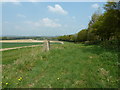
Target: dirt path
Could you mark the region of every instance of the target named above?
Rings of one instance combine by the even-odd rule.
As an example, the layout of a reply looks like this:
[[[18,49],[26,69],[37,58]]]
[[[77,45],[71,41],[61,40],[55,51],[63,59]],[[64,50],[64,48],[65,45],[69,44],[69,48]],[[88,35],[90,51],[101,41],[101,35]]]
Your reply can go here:
[[[22,42],[26,43],[33,42],[45,42],[45,40],[36,40],[28,39],[24,39],[22,40],[0,40],[0,43],[11,43]],[[49,42],[58,43],[64,44],[64,42],[60,41],[53,41],[49,40],[51,41]]]
[[[20,47],[8,48],[0,49],[0,51],[4,51],[9,50],[22,48],[31,47],[41,46],[43,45],[34,45],[30,46],[24,46]]]
[[[15,43],[16,42],[44,42],[44,40],[37,40],[27,39],[25,40],[1,40],[0,42]],[[18,47],[10,48],[6,48],[0,49],[0,51],[4,51],[13,49],[17,49],[22,48],[30,47],[43,46],[41,45],[34,45],[30,46],[26,46]],[[52,43],[59,43],[64,44],[64,42],[60,41],[49,41]]]

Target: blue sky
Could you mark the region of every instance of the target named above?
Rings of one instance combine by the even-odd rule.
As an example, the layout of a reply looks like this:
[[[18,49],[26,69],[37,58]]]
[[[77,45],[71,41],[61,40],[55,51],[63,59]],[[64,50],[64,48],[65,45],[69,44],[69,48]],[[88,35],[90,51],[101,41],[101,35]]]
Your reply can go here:
[[[74,34],[78,32],[82,29],[87,28],[88,23],[92,14],[100,7],[102,12],[104,11],[102,7],[104,6],[105,2],[33,2],[10,2],[8,3],[3,3],[2,8],[2,35],[28,36],[56,36],[61,35]]]

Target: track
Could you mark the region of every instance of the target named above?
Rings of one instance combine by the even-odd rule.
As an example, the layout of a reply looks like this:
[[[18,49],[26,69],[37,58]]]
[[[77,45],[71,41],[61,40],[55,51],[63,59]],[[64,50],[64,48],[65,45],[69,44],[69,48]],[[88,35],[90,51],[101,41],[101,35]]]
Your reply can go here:
[[[8,50],[17,49],[23,48],[30,47],[42,46],[43,45],[33,45],[31,46],[24,46],[20,47],[8,48],[0,49],[0,51],[4,51]]]
[[[27,42],[25,43],[30,42],[44,42],[46,40],[37,40],[27,39],[25,40],[1,40],[0,42],[15,43],[16,42]],[[24,46],[20,47],[8,48],[0,49],[0,51],[4,51],[9,50],[23,48],[30,47],[43,46],[41,45],[33,45],[29,46]],[[64,42],[58,41],[49,41],[52,43],[59,43],[64,44]]]

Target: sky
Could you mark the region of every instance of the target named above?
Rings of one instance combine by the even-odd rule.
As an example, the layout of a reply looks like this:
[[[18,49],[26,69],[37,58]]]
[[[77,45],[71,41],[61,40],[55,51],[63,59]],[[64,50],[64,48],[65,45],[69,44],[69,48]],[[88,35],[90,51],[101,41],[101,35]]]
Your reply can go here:
[[[2,3],[2,33],[0,33],[4,36],[44,36],[58,36],[63,35],[74,34],[78,32],[83,29],[87,28],[88,24],[93,13],[100,8],[102,13],[103,11],[104,13],[103,5],[104,7],[105,2],[4,2],[6,3]]]

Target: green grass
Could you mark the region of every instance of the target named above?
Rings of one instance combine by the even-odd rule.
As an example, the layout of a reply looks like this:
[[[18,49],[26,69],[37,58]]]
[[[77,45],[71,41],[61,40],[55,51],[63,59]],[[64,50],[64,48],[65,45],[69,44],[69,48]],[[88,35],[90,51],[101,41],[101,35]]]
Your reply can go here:
[[[3,48],[10,48],[17,47],[28,46],[35,45],[44,44],[41,42],[34,42],[30,43],[26,42],[28,43],[0,43],[1,46],[0,49]],[[60,44],[58,43],[50,43],[53,44]]]
[[[98,46],[87,46],[80,44],[68,43],[64,43],[66,44],[55,44],[51,46],[51,50],[48,52],[44,52],[42,51],[42,47],[36,47],[19,49],[15,50],[3,51],[2,54],[2,59],[3,67],[2,74],[3,74],[2,78],[2,82],[3,88],[31,88],[117,88],[118,86],[118,60],[117,62],[118,57],[116,52],[113,52],[105,50]],[[21,77],[22,79],[19,78]]]
[[[1,44],[2,44],[2,47],[0,48],[9,48],[18,47],[25,46],[38,45],[43,43],[37,43],[33,42],[33,43],[0,43]]]

